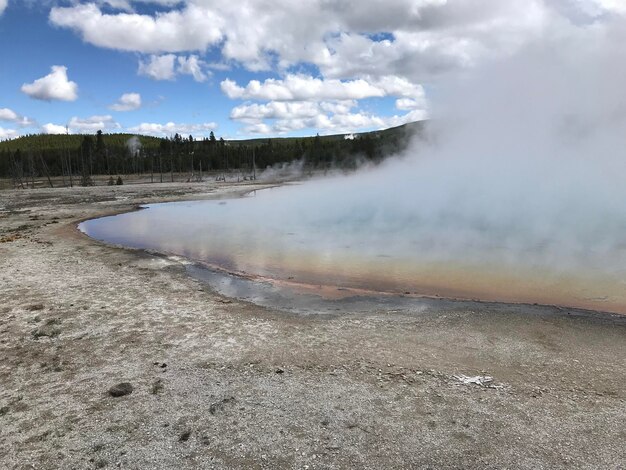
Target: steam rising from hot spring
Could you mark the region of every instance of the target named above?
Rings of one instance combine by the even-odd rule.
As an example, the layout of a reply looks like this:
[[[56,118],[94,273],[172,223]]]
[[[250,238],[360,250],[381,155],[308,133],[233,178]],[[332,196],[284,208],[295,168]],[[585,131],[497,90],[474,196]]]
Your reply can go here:
[[[276,196],[265,203],[265,210],[257,212],[259,223],[293,224],[294,219],[311,227],[323,227],[318,237],[342,237],[348,232],[407,250],[422,250],[421,256],[434,261],[450,261],[474,263],[523,264],[555,270],[576,268],[620,273],[626,279],[626,54],[626,26],[623,21],[608,28],[577,29],[561,37],[535,44],[509,59],[488,65],[455,83],[448,83],[437,89],[428,139],[415,139],[409,151],[378,168],[353,175],[305,184],[287,198]]]
[[[532,45],[506,60],[491,63],[454,82],[448,82],[431,90],[433,116],[426,136],[417,136],[406,153],[348,176],[337,176],[265,192],[257,197],[217,203],[210,201],[158,205],[146,210],[82,224],[83,230],[99,239],[178,254],[232,271],[312,285],[345,286],[374,290],[527,302],[559,303],[626,313],[626,47],[626,26],[623,22],[607,27],[596,26],[559,28],[559,35]]]

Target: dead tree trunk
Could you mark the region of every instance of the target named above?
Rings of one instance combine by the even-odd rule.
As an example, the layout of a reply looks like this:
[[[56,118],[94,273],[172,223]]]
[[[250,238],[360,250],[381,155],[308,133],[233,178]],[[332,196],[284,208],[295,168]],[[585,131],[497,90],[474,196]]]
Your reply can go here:
[[[46,176],[50,186],[52,188],[54,187],[49,173],[48,168],[42,155],[40,153],[40,158],[42,169],[42,171],[45,175]]]

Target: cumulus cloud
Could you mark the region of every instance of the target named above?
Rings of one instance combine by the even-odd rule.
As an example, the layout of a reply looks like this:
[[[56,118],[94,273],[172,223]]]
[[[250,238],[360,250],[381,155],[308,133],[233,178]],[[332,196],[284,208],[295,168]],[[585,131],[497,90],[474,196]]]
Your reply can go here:
[[[172,10],[165,13],[160,12],[152,16],[133,13],[104,14],[94,2],[67,7],[52,7],[49,18],[54,25],[69,28],[79,33],[85,41],[97,46],[129,51],[137,51],[146,53],[177,52],[195,50],[203,50],[222,39],[223,21],[209,5],[202,7],[191,3],[181,10]]]
[[[176,77],[175,68],[176,57],[173,53],[160,56],[156,55],[151,55],[148,61],[141,60],[139,63],[138,73],[154,80],[172,80]]]
[[[13,121],[13,122],[19,119],[19,116],[13,110],[6,108],[0,108],[0,120],[5,121]]]
[[[13,123],[18,125],[21,127],[29,127],[35,124],[34,120],[20,115],[14,111],[10,109],[6,108],[0,108],[0,121],[4,121]]]
[[[128,129],[131,132],[146,135],[151,135],[159,137],[167,137],[172,136],[177,133],[184,136],[196,134],[202,136],[207,136],[209,133],[217,128],[217,124],[213,122],[196,124],[185,124],[170,122],[164,124],[156,123],[142,123]]]
[[[115,130],[121,128],[120,124],[115,121],[111,115],[96,115],[86,118],[82,118],[74,117],[70,119],[68,126],[73,133],[94,133],[101,129],[103,131],[108,130]]]
[[[207,51],[219,53],[216,63],[243,67],[253,71],[272,71],[284,78],[238,84],[231,79],[221,82],[222,91],[231,99],[269,102],[256,106],[248,103],[233,109],[231,116],[263,132],[277,128],[282,117],[263,118],[277,121],[269,124],[251,114],[277,116],[282,112],[275,102],[312,102],[317,110],[325,102],[393,97],[398,110],[408,112],[402,116],[381,117],[385,123],[425,114],[426,102],[421,85],[471,70],[478,64],[509,57],[525,47],[548,36],[564,34],[571,28],[590,28],[612,17],[626,15],[626,4],[621,0],[390,0],[383,2],[376,0],[312,0],[305,2],[290,0],[261,1],[203,0],[74,0],[69,6],[52,8],[49,16],[52,24],[75,31],[87,42],[96,46],[140,53],[139,73],[156,80],[173,80],[186,73],[198,81],[207,80]],[[372,114],[359,109],[299,116],[297,112],[305,113],[305,107],[292,106],[291,114],[297,118],[340,127],[348,123],[379,122]],[[317,70],[319,78],[293,74],[304,64]],[[147,14],[135,7],[141,2],[159,4],[156,12]]]
[[[303,101],[293,102],[279,102],[273,101],[268,103],[260,104],[241,105],[234,108],[230,114],[230,119],[245,121],[256,121],[266,119],[283,119],[312,118],[326,112],[344,114],[348,113],[350,109],[357,105],[356,101],[326,102],[319,102],[321,103]]]
[[[582,14],[587,22],[607,14],[625,14],[626,6],[622,0],[440,0],[363,0],[311,1],[275,0],[270,7],[263,1],[235,2],[228,0],[157,1],[165,10],[150,15],[133,12],[131,1],[113,0],[120,8],[127,4],[126,11],[105,14],[95,2],[77,2],[73,6],[52,8],[49,19],[55,25],[75,30],[85,41],[98,46],[150,54],[177,53],[192,51],[206,52],[210,47],[219,48],[225,62],[236,61],[251,70],[285,69],[299,63],[313,63],[325,77],[351,78],[363,75],[379,76],[383,74],[400,75],[418,83],[429,77],[475,64],[481,58],[509,54],[538,38],[558,22],[577,22]]]
[[[51,123],[46,123],[48,124],[44,124],[41,128],[42,133],[47,134],[65,134],[67,130],[65,126],[55,124]]]
[[[128,11],[105,13],[94,3],[81,3],[68,7],[56,7],[51,10],[50,20],[53,24],[74,30],[87,42],[102,47],[153,54],[205,51],[210,47],[219,47],[225,60],[239,62],[251,70],[269,70],[276,65],[282,68],[304,62],[313,63],[327,76],[346,78],[356,73],[379,74],[385,69],[389,73],[402,73],[413,80],[472,63],[476,56],[508,49],[541,32],[550,10],[543,0],[456,0],[452,1],[434,0],[363,0],[356,4],[352,0],[298,2],[291,0],[276,0],[269,9],[265,2],[234,2],[227,0],[188,0],[184,2],[158,2],[170,10],[149,15]],[[619,0],[583,0],[598,4],[601,9]]]
[[[55,65],[51,67],[51,73],[29,84],[23,84],[21,88],[22,92],[33,98],[46,101],[58,100],[63,101],[75,101],[78,97],[78,85],[68,79],[67,71],[67,67]]]
[[[426,118],[426,113],[422,110],[416,110],[403,115],[385,116],[378,116],[373,114],[358,112],[360,113],[333,114],[329,115],[320,114],[312,118],[302,119],[280,119],[269,125],[264,122],[262,126],[256,125],[248,126],[244,130],[252,134],[283,134],[304,129],[316,129],[322,134],[341,134],[374,129],[384,129],[399,126],[409,122],[420,121]]]
[[[2,15],[8,4],[8,0],[0,0],[0,15]]]
[[[15,138],[19,136],[19,134],[16,130],[12,129],[6,129],[2,127],[0,127],[0,140],[3,140]]]
[[[119,98],[117,102],[110,106],[109,107],[110,110],[121,112],[131,111],[139,109],[141,107],[142,103],[141,95],[138,93],[125,93]]]
[[[333,79],[326,80],[302,75],[289,75],[281,80],[271,79],[261,82],[253,80],[244,87],[237,85],[233,80],[224,80],[221,85],[223,91],[230,99],[270,100],[266,103],[246,103],[233,108],[229,118],[248,124],[244,129],[245,134],[257,134],[285,133],[310,128],[326,133],[336,133],[396,126],[414,120],[426,119],[426,101],[423,88],[399,77],[385,76],[369,81],[364,79],[349,81]],[[358,105],[358,100],[369,98],[382,98],[388,96],[398,96],[399,109],[411,112],[404,115],[384,117],[362,112],[352,112]],[[274,119],[273,123],[263,122]]]
[[[72,117],[67,124],[67,126],[50,123],[44,124],[41,128],[41,132],[48,134],[64,134],[68,132],[72,134],[95,134],[98,130],[107,131],[121,130],[121,125],[114,120],[112,116],[108,115],[95,115],[87,118]]]
[[[362,112],[326,114],[322,112],[308,117],[293,117],[278,119],[271,123],[251,119],[242,121],[247,123],[242,132],[246,134],[286,134],[294,131],[306,129],[315,129],[322,134],[331,134],[348,133],[359,130],[381,129],[398,126],[410,122],[423,120],[427,117],[424,110],[415,110],[403,115],[381,116]]]
[[[418,109],[421,107],[423,107],[422,103],[421,103],[416,100],[408,98],[402,98],[396,100],[395,105],[398,110],[411,110]]]
[[[283,79],[268,79],[263,82],[252,80],[243,88],[229,78],[221,82],[221,89],[230,99],[245,99],[283,101],[298,100],[354,100],[392,95],[423,97],[424,93],[422,86],[412,84],[408,80],[397,77],[383,77],[373,82],[363,79],[344,81],[336,79],[322,79],[304,75],[290,75]]]
[[[207,74],[201,69],[206,65],[195,55],[191,55],[187,57],[177,57],[178,67],[177,71],[181,74],[185,74],[193,76],[194,80],[198,82],[204,82],[207,78]]]
[[[185,56],[177,56],[173,54],[165,54],[163,55],[153,55],[149,56],[148,60],[140,60],[139,64],[138,73],[154,80],[174,80],[177,75],[190,75],[198,82],[203,82],[208,78],[208,74],[203,69],[207,65],[195,55]]]

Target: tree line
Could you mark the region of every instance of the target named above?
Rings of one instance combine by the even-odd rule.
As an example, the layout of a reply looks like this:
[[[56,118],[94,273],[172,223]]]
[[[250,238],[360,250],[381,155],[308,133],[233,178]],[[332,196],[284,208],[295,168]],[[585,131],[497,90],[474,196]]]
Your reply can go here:
[[[68,135],[54,136],[34,135],[0,143],[0,177],[12,179],[14,187],[34,186],[34,179],[47,181],[51,187],[60,176],[62,185],[93,185],[93,175],[110,175],[109,181],[118,181],[117,177],[127,175],[149,175],[153,182],[174,181],[174,174],[187,174],[190,181],[197,180],[210,174],[217,179],[225,179],[226,175],[236,171],[244,178],[256,178],[256,172],[275,165],[300,161],[305,171],[333,168],[352,169],[363,161],[379,162],[388,155],[402,151],[407,145],[410,132],[416,125],[354,135],[347,138],[343,135],[296,138],[278,138],[231,141],[216,138],[212,131],[208,138],[197,139],[177,134],[170,138],[160,138],[122,134],[103,134],[100,130],[94,135]]]

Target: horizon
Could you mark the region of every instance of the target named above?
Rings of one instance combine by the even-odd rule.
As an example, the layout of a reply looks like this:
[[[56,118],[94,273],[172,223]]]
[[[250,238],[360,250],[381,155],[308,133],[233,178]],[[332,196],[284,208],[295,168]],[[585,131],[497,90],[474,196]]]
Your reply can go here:
[[[404,127],[429,121],[429,119],[409,122],[395,126],[361,132],[352,132],[332,134],[300,135],[295,136],[279,135],[263,135],[244,138],[223,139],[227,142],[242,142],[259,140],[292,139],[310,139],[314,138],[318,135],[321,137],[336,137],[343,136],[346,140],[351,136],[355,136],[388,131]],[[4,139],[0,139],[0,143],[15,141],[23,138],[43,136],[73,136],[77,137],[86,136],[96,136],[101,130],[99,129],[92,132],[53,134],[48,134],[43,132],[20,135]],[[119,135],[160,139],[167,139],[172,140],[177,133],[170,135],[157,136],[148,134],[141,134],[122,131],[116,132],[106,132],[102,131],[102,136],[114,136]],[[192,135],[185,135],[179,134],[182,138],[187,139],[192,136],[195,143],[210,139],[210,132],[209,135],[198,138]],[[219,141],[222,137],[214,132],[214,137]]]

